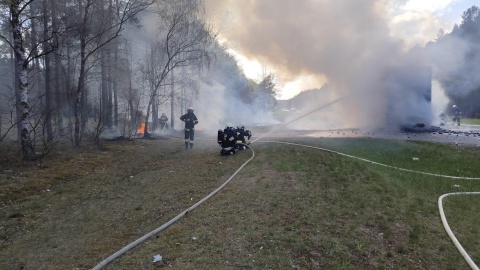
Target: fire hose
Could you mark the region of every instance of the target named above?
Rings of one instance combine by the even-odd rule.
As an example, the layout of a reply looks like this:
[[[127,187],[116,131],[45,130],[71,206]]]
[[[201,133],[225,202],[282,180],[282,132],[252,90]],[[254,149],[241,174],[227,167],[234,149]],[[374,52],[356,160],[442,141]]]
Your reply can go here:
[[[232,176],[218,188],[195,204],[172,219],[159,227],[124,247],[107,258],[91,269],[94,270],[98,270],[102,269],[109,264],[122,255],[148,239],[153,236],[166,229],[188,213],[192,211],[204,202],[217,193],[233,179],[239,171],[240,171],[255,157],[255,153],[251,147],[247,145],[244,145],[252,150],[252,157],[242,164]],[[269,132],[270,133],[282,127],[287,125],[292,122],[309,115],[317,111],[340,101],[346,97],[344,97],[333,101],[310,112],[287,123]]]
[[[216,194],[228,184],[255,156],[255,151],[248,145],[244,145],[252,150],[252,157],[246,161],[218,188],[192,206],[161,226],[126,246],[103,261],[93,268],[93,270],[97,270],[102,269],[110,263],[122,255],[148,239],[166,229],[210,198]],[[272,143],[290,145],[315,149],[327,152],[332,153],[359,160],[376,165],[408,172],[417,173],[432,176],[454,179],[476,180],[480,180],[478,177],[464,177],[436,174],[412,170],[388,165],[362,158],[332,150],[319,147],[294,143],[278,141],[266,141],[264,140],[258,141],[263,136],[254,141],[261,143]],[[454,244],[470,267],[475,270],[479,270],[479,269],[461,245],[451,230],[446,219],[443,209],[442,200],[446,197],[452,195],[480,195],[480,192],[461,192],[457,193],[450,193],[442,195],[438,200],[439,211],[444,228]]]
[[[124,247],[107,258],[91,269],[94,270],[98,270],[102,269],[119,257],[121,256],[138,245],[144,242],[151,237],[163,231],[169,227],[177,221],[186,215],[191,212],[203,203],[216,194],[226,186],[255,156],[255,152],[249,145],[244,145],[252,150],[252,156],[239,167],[224,183],[212,192],[202,199],[166,223],[154,230],[139,238],[133,242]]]
[[[450,195],[480,195],[480,192],[463,192],[461,193],[451,193],[445,194],[439,197],[438,202],[439,210],[444,228],[454,244],[457,249],[461,254],[469,266],[474,270],[480,270],[470,257],[459,242],[451,230],[446,219],[443,208],[443,198],[444,198]],[[396,167],[384,164],[358,157],[331,150],[318,147],[304,145],[292,143],[285,142],[271,141],[261,141],[263,142],[280,143],[311,148],[333,153],[367,162],[373,164],[385,167],[399,170],[409,172],[422,174],[432,176],[454,179],[475,180],[480,180],[480,178],[476,177],[463,177],[444,175],[430,173],[426,172],[416,171],[408,169]],[[328,104],[313,111],[307,114],[295,119],[269,132],[270,133],[293,122],[327,106],[328,106],[341,100],[341,99]],[[268,133],[263,136],[255,140],[256,141],[268,134]]]
[[[455,193],[451,193],[445,194],[439,197],[438,201],[438,205],[442,222],[447,233],[453,242],[456,247],[463,257],[469,266],[474,270],[479,270],[479,269],[464,249],[453,233],[449,226],[444,213],[443,208],[443,198],[454,195],[480,195],[480,192],[459,192]]]
[[[393,166],[377,162],[362,158],[350,155],[332,150],[327,149],[313,146],[306,145],[294,143],[285,142],[277,141],[263,141],[263,140],[259,142],[268,143],[274,143],[290,145],[298,146],[316,149],[319,150],[336,154],[351,158],[360,160],[369,163],[389,168],[403,171],[421,174],[438,177],[454,179],[475,180],[480,180],[480,177],[465,177],[457,176],[443,175],[425,172],[412,170]]]
[[[291,145],[310,148],[317,149],[323,151],[340,155],[359,160],[376,165],[398,170],[432,176],[447,178],[452,179],[475,180],[480,180],[480,177],[464,177],[445,175],[436,174],[425,172],[412,170],[388,165],[358,157],[335,151],[323,148],[312,146],[294,143],[275,141],[259,141],[265,143],[273,143]],[[452,195],[480,195],[480,192],[458,192],[456,193],[450,193],[441,195],[438,200],[438,205],[441,218],[444,228],[447,233],[451,239],[457,249],[463,257],[469,266],[474,270],[480,270],[464,249],[453,233],[449,226],[443,210],[443,198]]]
[[[252,150],[252,154],[251,158],[244,162],[222,185],[205,197],[166,223],[124,247],[107,258],[94,267],[93,270],[98,270],[102,269],[116,259],[143,242],[166,229],[210,198],[216,194],[221,190],[255,157],[255,151],[248,145],[244,145]],[[351,158],[357,159],[366,162],[377,165],[399,170],[433,176],[455,179],[480,180],[480,178],[449,176],[417,171],[391,166],[362,158],[323,148],[293,143],[274,141],[259,141],[265,143],[274,143],[291,145],[311,148],[337,154]],[[449,195],[454,195],[463,194],[465,193],[452,193],[442,195],[439,199],[439,209],[445,229],[457,248],[473,270],[478,270],[478,268],[465,251],[451,231],[446,220],[441,203],[443,198]],[[251,142],[255,142],[269,134],[291,123],[307,116],[326,107],[330,106],[346,98],[347,97],[342,97],[315,109],[280,126],[274,129]],[[471,192],[466,194],[480,194],[480,192]]]

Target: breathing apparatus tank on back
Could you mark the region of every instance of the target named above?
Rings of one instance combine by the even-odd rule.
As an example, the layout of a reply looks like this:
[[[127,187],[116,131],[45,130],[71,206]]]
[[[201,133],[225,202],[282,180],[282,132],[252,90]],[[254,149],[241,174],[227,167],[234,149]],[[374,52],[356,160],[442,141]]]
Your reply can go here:
[[[220,146],[222,143],[223,137],[224,135],[224,131],[221,129],[219,129],[217,133],[217,142]]]
[[[220,155],[231,155],[235,154],[236,131],[230,123],[226,123],[226,127],[223,131],[223,134],[220,145],[221,145],[222,149],[220,153],[222,154]],[[220,135],[220,130],[219,133]]]

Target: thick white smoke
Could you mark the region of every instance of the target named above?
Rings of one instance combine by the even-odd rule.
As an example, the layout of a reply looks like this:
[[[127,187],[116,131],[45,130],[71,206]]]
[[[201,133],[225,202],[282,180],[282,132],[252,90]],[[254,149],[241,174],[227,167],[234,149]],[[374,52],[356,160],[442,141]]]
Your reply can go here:
[[[293,78],[300,75],[317,76],[328,80],[330,93],[322,99],[312,100],[313,107],[321,105],[336,97],[348,96],[349,98],[330,109],[318,112],[316,117],[325,121],[303,120],[303,124],[312,128],[325,128],[325,123],[346,126],[370,126],[383,123],[391,103],[385,89],[385,73],[390,67],[403,66],[423,66],[427,64],[425,58],[417,52],[414,56],[405,52],[405,44],[402,40],[393,38],[387,17],[388,7],[397,1],[369,0],[350,1],[346,0],[310,0],[300,1],[278,0],[246,1],[224,0],[207,0],[207,8],[211,13],[228,11],[228,31],[222,34],[226,39],[234,42],[235,48],[247,57],[255,58],[274,68],[280,78]],[[405,107],[406,112],[418,109]]]
[[[440,119],[439,118],[440,113],[443,112],[446,114],[448,113],[445,110],[449,102],[449,100],[445,93],[445,91],[441,85],[437,80],[434,80],[432,84],[432,119],[435,119],[434,124],[438,124]]]
[[[195,112],[200,121],[197,129],[216,134],[217,130],[225,128],[226,123],[230,123],[234,126],[240,126],[242,125],[249,129],[259,125],[270,125],[279,123],[273,117],[271,112],[263,110],[260,108],[252,104],[246,104],[242,102],[222,85],[215,81],[214,81],[209,84],[201,83],[201,88],[199,98],[194,101],[194,107],[197,108]]]

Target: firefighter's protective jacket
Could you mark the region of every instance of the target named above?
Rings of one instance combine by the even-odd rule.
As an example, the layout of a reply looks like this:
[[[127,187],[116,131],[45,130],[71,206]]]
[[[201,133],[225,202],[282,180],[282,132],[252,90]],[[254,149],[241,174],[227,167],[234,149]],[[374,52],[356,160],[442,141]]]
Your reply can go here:
[[[456,119],[457,118],[459,119],[460,118],[462,113],[461,112],[458,108],[454,108],[453,111],[452,117]]]
[[[164,115],[163,115],[159,118],[159,122],[162,123],[166,123],[168,121],[168,117],[167,117]]]
[[[180,119],[180,120],[185,122],[185,129],[189,130],[190,129],[194,129],[194,127],[197,123],[198,125],[198,120],[196,116],[193,112],[189,112],[186,114],[181,116]]]
[[[236,132],[234,129],[230,128],[226,128],[223,132],[223,137],[221,145],[222,148],[226,150],[230,150],[235,146],[236,138]]]
[[[244,128],[239,128],[236,130],[237,136],[237,141],[241,141],[240,142],[245,144],[246,142],[245,136],[246,137],[249,139],[251,138],[252,134],[249,130],[245,130]]]

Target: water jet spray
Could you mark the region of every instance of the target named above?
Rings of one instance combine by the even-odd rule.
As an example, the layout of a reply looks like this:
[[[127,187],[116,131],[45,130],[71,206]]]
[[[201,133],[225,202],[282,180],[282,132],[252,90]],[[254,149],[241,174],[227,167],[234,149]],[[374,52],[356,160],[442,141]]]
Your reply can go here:
[[[314,113],[325,108],[330,106],[343,100],[349,97],[350,96],[344,96],[321,106],[311,111],[285,123],[279,126],[274,128],[270,131],[254,140],[251,142],[254,142],[277,130],[290,124]]]

